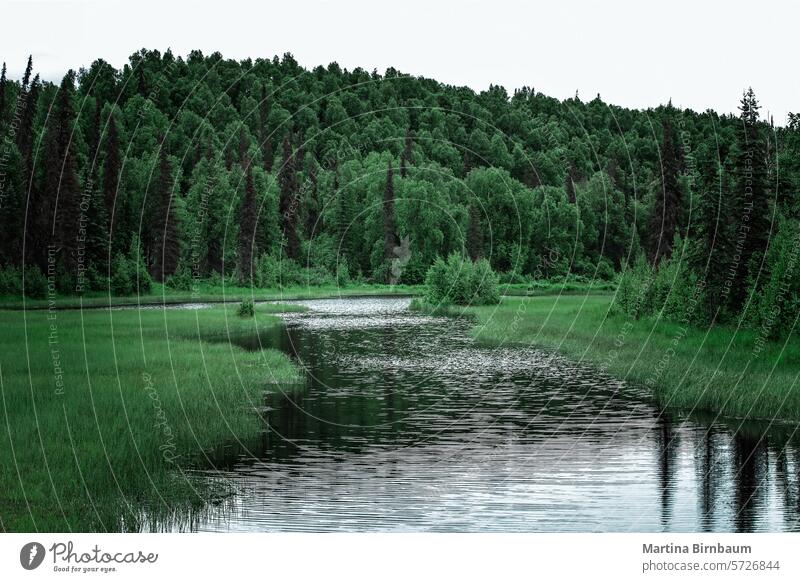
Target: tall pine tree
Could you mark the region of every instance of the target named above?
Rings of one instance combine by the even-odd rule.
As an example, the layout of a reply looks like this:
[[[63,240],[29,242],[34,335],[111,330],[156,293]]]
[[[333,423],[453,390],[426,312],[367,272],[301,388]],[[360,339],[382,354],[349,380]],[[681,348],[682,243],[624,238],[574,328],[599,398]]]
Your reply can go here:
[[[290,137],[288,134],[283,141],[283,154],[282,163],[279,173],[280,201],[280,207],[282,230],[285,243],[285,252],[288,259],[297,260],[300,254],[300,248],[297,230],[298,215],[297,184],[295,158]]]
[[[174,180],[171,165],[164,140],[162,138],[158,162],[158,173],[156,181],[150,224],[151,243],[149,251],[151,270],[151,274],[156,281],[163,281],[177,270],[180,252],[179,226],[173,201]]]
[[[40,266],[44,271],[47,267],[48,250],[47,245],[51,244],[60,248],[60,261],[66,272],[67,279],[59,283],[71,284],[77,275],[79,238],[81,190],[77,174],[73,129],[75,120],[75,113],[72,101],[74,94],[74,71],[69,71],[64,77],[57,93],[53,112],[48,118],[45,137],[45,160],[43,179],[38,192],[36,231],[41,238],[36,242],[38,248],[34,252]]]
[[[681,195],[679,176],[681,166],[680,153],[674,137],[673,127],[669,118],[665,117],[662,122],[661,173],[660,187],[656,191],[655,202],[651,214],[648,232],[647,247],[648,257],[653,265],[657,265],[661,260],[669,257],[672,252],[672,246],[675,234],[678,229],[678,220],[680,207]]]
[[[257,240],[257,210],[255,191],[251,169],[249,163],[246,168],[245,193],[239,212],[239,229],[237,243],[237,268],[239,280],[242,285],[253,285],[254,257],[258,255]]]
[[[391,160],[389,160],[387,168],[385,192],[384,191],[383,212],[384,254],[384,258],[389,266],[394,257],[394,250],[397,244],[394,198],[393,169]],[[390,269],[387,276],[391,277]]]
[[[752,88],[743,95],[740,105],[741,128],[737,135],[734,195],[734,228],[731,235],[735,243],[739,262],[734,264],[735,274],[730,296],[730,311],[739,314],[750,293],[756,293],[765,280],[765,274],[760,272],[769,242],[771,219],[771,206],[767,181],[767,164],[765,142],[759,118],[759,106]]]

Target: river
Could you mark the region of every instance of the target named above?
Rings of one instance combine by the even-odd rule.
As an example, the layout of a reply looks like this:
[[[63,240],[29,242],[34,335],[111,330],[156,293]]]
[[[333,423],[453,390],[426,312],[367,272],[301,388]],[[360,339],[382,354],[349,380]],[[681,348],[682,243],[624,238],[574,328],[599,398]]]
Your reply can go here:
[[[460,532],[627,531],[800,531],[800,447],[789,436],[795,427],[771,427],[661,412],[642,390],[550,352],[535,349],[475,346],[467,320],[419,315],[409,311],[407,297],[301,301],[310,311],[284,315],[286,325],[280,336],[242,339],[244,348],[279,347],[305,369],[308,384],[301,390],[267,396],[264,438],[204,477],[232,486],[235,494],[221,505],[208,508],[193,519],[190,529],[204,531],[456,531]]]

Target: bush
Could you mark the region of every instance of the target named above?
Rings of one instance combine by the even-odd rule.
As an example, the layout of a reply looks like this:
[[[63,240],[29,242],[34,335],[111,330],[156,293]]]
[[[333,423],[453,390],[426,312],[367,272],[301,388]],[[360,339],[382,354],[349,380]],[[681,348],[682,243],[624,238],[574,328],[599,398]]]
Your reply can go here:
[[[25,270],[24,292],[27,297],[41,299],[47,297],[48,289],[48,281],[37,266],[28,266]]]
[[[181,264],[173,275],[168,278],[166,282],[167,287],[177,291],[188,292],[192,290],[193,282],[192,272],[185,264]]]
[[[340,275],[344,278],[346,271],[341,273],[337,267],[337,277],[334,277],[325,266],[302,267],[294,260],[283,258],[278,258],[269,254],[265,254],[260,258],[256,267],[256,282],[259,288],[281,288],[295,286],[317,286],[333,284]],[[349,273],[347,273],[347,280],[349,283]],[[348,268],[345,262],[344,269]]]
[[[596,271],[594,274],[595,277],[603,281],[611,281],[615,277],[615,273],[613,267],[610,263],[606,258],[601,258],[597,266]]]
[[[124,296],[134,294],[134,287],[130,265],[124,255],[120,253],[116,257],[112,265],[112,273],[110,281],[110,286],[112,294],[118,296]]]
[[[342,260],[337,263],[336,268],[336,275],[335,273],[336,285],[339,287],[345,287],[350,284],[351,280],[347,261],[344,257]]]
[[[458,254],[450,254],[446,261],[438,257],[426,274],[425,283],[427,287],[425,295],[425,301],[433,306],[453,304],[460,305],[486,305],[498,303],[500,298],[498,278],[486,260],[480,260],[474,263]]]
[[[10,265],[0,271],[0,295],[5,295],[18,296],[22,295],[22,281],[20,271],[13,266]]]
[[[780,221],[775,237],[771,242],[767,252],[766,261],[769,278],[759,293],[756,294],[749,323],[758,330],[764,339],[776,339],[788,336],[800,315],[800,223],[784,219]]]
[[[255,312],[255,308],[253,300],[248,298],[249,299],[244,299],[237,309],[237,316],[244,318],[249,317],[253,317]]]
[[[139,294],[147,294],[151,290],[152,284],[152,278],[147,270],[147,266],[143,256],[140,243],[138,237],[134,237],[132,243],[130,253],[130,261],[129,263],[131,276],[133,283],[133,290]]]

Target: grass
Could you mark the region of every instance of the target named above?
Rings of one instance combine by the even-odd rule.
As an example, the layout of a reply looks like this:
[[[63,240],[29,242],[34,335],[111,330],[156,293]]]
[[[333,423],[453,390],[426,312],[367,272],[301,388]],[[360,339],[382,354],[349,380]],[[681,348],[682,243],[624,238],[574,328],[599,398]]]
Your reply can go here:
[[[540,296],[563,295],[587,295],[612,294],[617,286],[616,282],[596,280],[589,282],[581,282],[569,281],[559,282],[542,280],[529,283],[500,284],[501,293],[506,296]]]
[[[478,341],[493,344],[529,345],[556,350],[578,360],[588,362],[616,377],[647,386],[660,404],[667,407],[706,412],[737,418],[800,421],[800,344],[795,337],[781,342],[767,343],[759,352],[757,333],[716,326],[709,329],[686,327],[654,318],[634,320],[627,316],[610,314],[613,296],[586,295],[582,296],[534,297],[523,298],[505,297],[498,306],[468,308],[466,312],[476,318],[474,334]]]
[[[213,463],[225,444],[247,443],[263,430],[259,414],[266,391],[299,384],[300,374],[286,356],[275,350],[248,352],[231,343],[236,336],[279,332],[279,320],[272,313],[289,308],[283,305],[257,305],[254,317],[240,319],[231,305],[199,310],[0,311],[0,412],[4,429],[0,434],[0,531],[115,531],[140,528],[145,522],[154,529],[168,525],[178,512],[190,510],[218,494],[209,483],[188,476],[185,469]]]
[[[232,302],[237,303],[248,298],[257,301],[280,300],[292,300],[379,295],[411,295],[419,293],[420,286],[407,285],[354,284],[343,287],[335,285],[305,286],[266,289],[232,286],[214,286],[205,282],[201,282],[192,292],[177,291],[161,284],[153,284],[150,294],[135,296],[110,296],[106,293],[92,293],[82,297],[72,296],[59,296],[52,299],[34,299],[11,296],[0,297],[0,309],[40,309],[54,306],[61,309],[134,305],[171,304],[199,302]]]

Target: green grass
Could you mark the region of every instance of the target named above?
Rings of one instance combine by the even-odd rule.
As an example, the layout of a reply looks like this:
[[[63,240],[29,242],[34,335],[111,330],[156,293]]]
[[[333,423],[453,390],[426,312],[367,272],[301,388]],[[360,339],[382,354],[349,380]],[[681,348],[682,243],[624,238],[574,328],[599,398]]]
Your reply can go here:
[[[4,429],[0,433],[0,531],[111,531],[140,528],[145,514],[149,528],[164,527],[177,515],[221,495],[209,482],[187,476],[186,468],[208,465],[224,453],[225,447],[253,441],[262,431],[260,415],[265,391],[298,386],[301,376],[286,356],[275,350],[248,352],[232,344],[230,339],[243,335],[279,333],[279,319],[269,313],[291,308],[278,305],[259,305],[253,318],[238,318],[234,305],[197,310],[0,311],[0,412]]]
[[[742,331],[716,326],[709,329],[685,328],[676,323],[661,321],[656,318],[636,320],[624,315],[610,315],[612,296],[587,295],[554,297],[504,298],[499,306],[477,307],[465,310],[476,318],[474,333],[478,341],[495,344],[530,345],[557,350],[577,360],[588,362],[616,377],[647,386],[659,403],[664,406],[740,418],[800,421],[800,344],[796,337],[780,342],[768,343],[759,352],[756,332],[749,330]]]
[[[334,285],[288,287],[279,289],[266,289],[232,286],[213,286],[202,281],[193,292],[176,291],[161,284],[154,284],[150,293],[138,296],[109,296],[108,294],[94,293],[82,297],[70,296],[57,296],[52,302],[48,299],[34,299],[11,296],[0,297],[0,309],[42,309],[53,305],[59,308],[102,307],[132,305],[172,304],[196,302],[240,302],[247,297],[256,301],[279,300],[296,300],[338,297],[346,297],[380,295],[412,295],[420,293],[421,286],[408,285],[353,284],[345,287]]]
[[[594,295],[609,294],[613,293],[617,286],[616,282],[596,280],[591,282],[579,282],[567,281],[563,282],[537,281],[530,283],[523,283],[501,284],[500,289],[502,294],[508,296],[540,296],[563,295],[585,295],[590,294]]]

